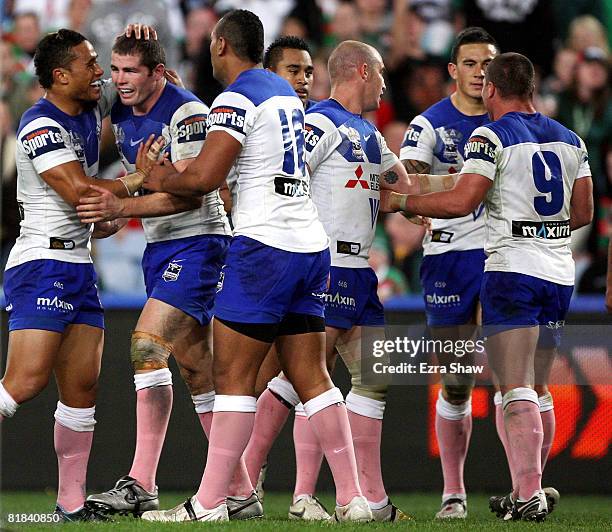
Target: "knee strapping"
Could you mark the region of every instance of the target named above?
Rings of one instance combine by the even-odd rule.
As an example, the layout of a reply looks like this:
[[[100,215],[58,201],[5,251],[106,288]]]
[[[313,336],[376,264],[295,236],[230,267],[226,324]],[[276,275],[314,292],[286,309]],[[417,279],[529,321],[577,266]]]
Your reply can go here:
[[[441,389],[436,403],[436,411],[439,416],[445,419],[452,421],[460,420],[470,415],[472,411],[472,407],[471,398],[465,401],[461,404],[452,404],[443,397]]]
[[[533,389],[525,387],[519,387],[511,390],[503,395],[502,402],[502,407],[504,411],[511,402],[520,401],[527,401],[532,402],[539,406],[538,398],[537,393]]]
[[[209,392],[201,394],[191,396],[195,409],[196,413],[200,414],[203,413],[212,412],[213,410],[215,399],[215,390]]]
[[[56,421],[63,426],[76,432],[92,432],[96,423],[94,418],[95,414],[95,406],[88,408],[75,408],[67,406],[58,401],[56,410],[54,416]]]
[[[540,412],[544,412],[549,411],[554,409],[554,406],[552,394],[548,392],[543,395],[538,397],[539,408]]]
[[[356,390],[354,387],[348,394],[346,398],[346,405],[347,409],[356,414],[375,419],[383,419],[386,403],[384,399],[380,400],[367,396],[362,395],[361,390]]]
[[[270,391],[284,400],[291,407],[295,407],[300,401],[299,397],[294,388],[290,382],[277,376],[272,379],[268,384],[267,387]]]
[[[15,401],[12,397],[6,390],[0,382],[0,413],[3,417],[8,418],[12,417],[15,413],[19,405]]]
[[[156,370],[168,368],[168,359],[172,352],[172,345],[159,336],[144,332],[136,331],[132,334],[131,345],[131,359],[134,371],[141,370]]]
[[[167,368],[165,368],[134,375],[134,379],[135,389],[137,392],[142,389],[150,388],[160,386],[172,386],[172,376],[171,371]]]
[[[361,370],[362,361],[358,359],[345,364],[351,376],[351,382],[352,386],[351,390],[353,393],[366,398],[384,403],[386,402],[386,397],[388,388],[388,384],[384,382],[376,384],[363,384]]]

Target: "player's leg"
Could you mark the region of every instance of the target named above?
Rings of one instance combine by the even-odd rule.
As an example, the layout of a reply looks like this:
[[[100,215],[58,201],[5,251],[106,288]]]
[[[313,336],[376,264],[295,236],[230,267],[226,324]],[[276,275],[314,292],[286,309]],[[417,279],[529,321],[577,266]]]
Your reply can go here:
[[[59,394],[59,400],[55,414],[54,441],[58,460],[59,478],[57,504],[60,510],[68,514],[73,514],[84,506],[86,492],[85,487],[87,468],[93,438],[96,392],[101,363],[104,333],[102,328],[84,324],[74,324],[66,328],[54,367]]]
[[[19,405],[33,398],[47,386],[62,338],[61,332],[31,329],[22,329],[9,331],[6,371],[0,385],[0,415],[3,420],[14,415]]]
[[[541,449],[543,438],[543,431],[537,394],[534,389],[535,381],[534,367],[535,355],[539,334],[538,317],[542,309],[543,281],[519,274],[502,272],[485,272],[481,294],[485,332],[488,338],[486,347],[490,365],[498,380],[501,389],[505,431],[507,436],[518,485],[518,497],[513,506],[511,515],[513,519],[543,519],[546,515],[546,502],[541,487]]]
[[[472,430],[471,397],[475,379],[472,375],[448,372],[442,376],[442,386],[436,404],[435,430],[439,448],[444,482],[441,510],[435,516],[440,519],[467,517],[467,497],[464,482],[464,465],[468,450]],[[450,327],[431,327],[432,339],[449,340],[455,345],[462,341],[473,339],[476,325],[469,323]],[[466,353],[459,357],[452,353],[436,355],[440,364],[449,368],[451,363],[471,365],[474,356],[470,353]]]
[[[556,348],[548,345],[539,343],[535,357],[535,389],[538,395],[539,406],[544,432],[541,460],[542,464],[542,470],[544,470],[554,439],[556,425],[555,418],[553,398],[548,388],[549,377],[556,354]]]

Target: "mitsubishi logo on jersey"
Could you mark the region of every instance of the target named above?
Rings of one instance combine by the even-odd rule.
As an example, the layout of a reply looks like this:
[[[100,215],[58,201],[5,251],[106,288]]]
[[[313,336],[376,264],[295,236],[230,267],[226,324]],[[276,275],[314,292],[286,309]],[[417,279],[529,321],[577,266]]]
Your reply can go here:
[[[358,184],[364,189],[370,189],[369,184],[367,180],[361,178],[363,175],[363,170],[360,164],[355,171],[355,176],[356,174],[357,179],[349,179],[345,185],[345,188],[356,188]]]

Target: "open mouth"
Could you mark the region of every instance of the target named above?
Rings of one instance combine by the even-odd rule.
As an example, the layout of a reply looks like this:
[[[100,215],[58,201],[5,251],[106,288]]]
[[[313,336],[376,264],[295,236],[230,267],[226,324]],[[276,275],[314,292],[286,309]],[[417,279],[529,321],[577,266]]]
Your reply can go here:
[[[96,80],[91,83],[90,84],[91,87],[99,89],[100,87],[101,89],[102,82],[99,78],[98,80]]]
[[[135,92],[134,89],[124,88],[120,89],[119,90],[120,94],[126,96],[132,95]]]

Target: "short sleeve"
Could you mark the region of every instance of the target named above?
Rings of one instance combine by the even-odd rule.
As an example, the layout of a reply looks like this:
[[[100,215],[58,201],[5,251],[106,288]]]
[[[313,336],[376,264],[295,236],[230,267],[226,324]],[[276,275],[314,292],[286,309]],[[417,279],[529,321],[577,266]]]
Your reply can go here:
[[[587,149],[584,141],[580,138],[580,159],[578,171],[577,178],[589,177],[592,175],[589,163],[589,158]]]
[[[223,131],[229,134],[244,145],[248,133],[252,128],[254,123],[256,108],[254,104],[246,97],[237,93],[227,91],[220,94],[214,101],[207,119],[207,132],[219,131]]]
[[[465,146],[464,153],[464,164],[460,174],[478,174],[486,177],[491,180],[495,179],[497,164],[502,148],[501,142],[495,133],[486,127],[483,126],[476,129],[472,134]]]
[[[101,97],[98,103],[98,108],[100,112],[101,118],[104,118],[110,114],[112,107],[117,100],[117,90],[115,86],[110,79],[105,80],[101,80]]]
[[[305,161],[310,169],[311,174],[315,172],[316,168],[331,155],[341,140],[338,130],[332,121],[321,113],[307,113],[305,117]]]
[[[65,163],[79,160],[75,149],[66,130],[58,122],[46,117],[42,117],[34,120],[22,128],[18,137],[18,149],[22,150],[31,161],[36,172],[40,174],[50,169]]]
[[[434,151],[436,144],[436,137],[435,132],[430,122],[423,115],[418,115],[412,121],[406,130],[400,151],[400,158],[402,161],[407,160],[413,160],[420,161],[433,167]]]
[[[201,150],[206,136],[206,125],[208,114],[208,107],[200,101],[191,101],[185,103],[178,108],[172,116],[170,124],[171,150],[172,162],[193,158],[197,157]]]
[[[391,168],[396,165],[399,160],[398,158],[391,150],[387,145],[386,141],[382,134],[378,131],[376,131],[376,135],[378,140],[381,152],[381,173],[385,172]]]

